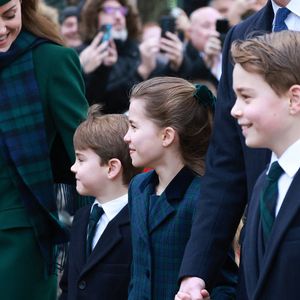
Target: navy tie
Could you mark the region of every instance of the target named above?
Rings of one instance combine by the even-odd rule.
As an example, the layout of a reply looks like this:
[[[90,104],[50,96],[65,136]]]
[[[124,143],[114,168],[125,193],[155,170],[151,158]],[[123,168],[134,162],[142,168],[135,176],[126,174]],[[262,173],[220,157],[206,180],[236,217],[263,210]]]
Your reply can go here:
[[[288,30],[288,29],[285,23],[285,20],[290,13],[290,10],[288,8],[284,7],[280,8],[277,11],[275,19],[275,23],[273,31],[276,32],[278,32],[284,30]]]
[[[92,244],[94,236],[96,230],[96,226],[100,218],[104,212],[103,208],[98,206],[99,205],[94,205],[91,213],[89,219],[88,229],[87,234],[86,253],[86,257],[88,257],[90,254],[92,250]]]
[[[284,172],[277,161],[272,163],[272,164],[269,172],[267,176],[267,180],[266,185],[261,193],[260,202],[261,223],[262,225],[264,245],[266,244],[270,235],[275,218],[275,211],[277,202],[278,194],[278,181],[280,177]]]

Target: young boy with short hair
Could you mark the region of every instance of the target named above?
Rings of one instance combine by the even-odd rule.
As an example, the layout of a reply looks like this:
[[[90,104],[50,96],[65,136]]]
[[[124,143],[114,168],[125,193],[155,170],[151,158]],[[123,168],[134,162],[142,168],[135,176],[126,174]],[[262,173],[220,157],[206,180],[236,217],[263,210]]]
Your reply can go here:
[[[270,165],[257,180],[248,209],[244,239],[242,244],[241,275],[241,281],[240,293],[237,299],[299,299],[300,257],[300,122],[300,32],[282,31],[249,39],[245,41],[237,41],[232,46],[232,56],[235,64],[233,74],[233,85],[237,98],[231,112],[232,116],[236,118],[245,138],[248,147],[268,148],[273,151]]]
[[[75,172],[77,192],[82,195],[94,196],[97,200],[91,205],[85,206],[76,213],[72,226],[67,264],[60,282],[60,286],[62,290],[61,300],[87,299],[92,300],[100,299],[107,300],[127,300],[127,291],[130,278],[130,267],[132,256],[130,227],[128,209],[128,185],[132,177],[140,171],[132,165],[128,147],[123,138],[128,129],[128,117],[120,114],[101,115],[100,108],[97,104],[90,108],[87,120],[80,124],[74,135],[74,145],[76,156],[76,160],[70,171]]]

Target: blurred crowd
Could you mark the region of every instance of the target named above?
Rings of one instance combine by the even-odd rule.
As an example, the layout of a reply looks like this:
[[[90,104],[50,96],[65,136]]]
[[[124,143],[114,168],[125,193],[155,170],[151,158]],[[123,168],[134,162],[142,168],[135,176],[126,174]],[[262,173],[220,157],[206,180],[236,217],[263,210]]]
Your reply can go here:
[[[74,48],[79,54],[86,86],[86,96],[90,104],[101,103],[105,113],[122,113],[127,111],[129,103],[128,95],[132,86],[144,80],[157,76],[174,76],[183,78],[195,83],[200,82],[208,85],[215,94],[221,74],[222,44],[227,31],[231,27],[262,7],[267,1],[259,0],[254,1],[242,0],[185,1],[181,6],[170,7],[168,11],[162,11],[159,17],[151,21],[143,22],[133,1],[125,0],[114,0],[48,1],[41,1],[41,11],[58,26],[65,42],[66,46]]]

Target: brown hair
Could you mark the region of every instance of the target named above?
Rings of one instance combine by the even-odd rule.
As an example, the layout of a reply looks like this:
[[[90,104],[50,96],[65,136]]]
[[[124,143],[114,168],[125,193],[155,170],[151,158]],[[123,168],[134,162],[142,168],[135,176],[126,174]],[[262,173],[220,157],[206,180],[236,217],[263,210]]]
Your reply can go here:
[[[93,39],[99,30],[98,25],[98,15],[101,10],[103,5],[106,0],[86,0],[81,12],[80,17],[80,32],[82,39],[85,43],[90,43]],[[128,12],[126,16],[126,25],[128,32],[128,36],[133,39],[138,39],[140,34],[140,20],[139,15],[137,11],[134,7],[129,4],[127,0],[117,0],[121,5],[128,8]]]
[[[240,64],[246,71],[254,73],[260,74],[265,80],[279,96],[286,92],[293,84],[300,84],[300,61],[299,57],[300,41],[300,32],[288,31],[280,31],[248,39],[244,41],[239,40],[234,42],[231,47],[231,52],[234,63]]]
[[[25,0],[21,2],[22,24],[25,29],[30,32],[39,37],[47,39],[52,41],[58,44],[63,45],[63,41],[61,37],[57,26],[43,15],[41,13],[38,7],[40,1],[36,0]]]
[[[204,172],[204,159],[207,149],[212,128],[212,113],[211,109],[195,97],[196,89],[194,85],[183,79],[174,77],[156,77],[143,82],[133,87],[131,94],[131,98],[144,101],[145,105],[145,114],[150,119],[158,126],[162,128],[170,126],[176,131],[179,137],[180,151],[186,165],[202,176]]]
[[[74,146],[77,150],[92,149],[101,159],[101,165],[108,164],[109,160],[113,158],[119,159],[121,161],[123,172],[123,183],[127,186],[133,176],[140,172],[140,169],[133,166],[130,158],[128,145],[124,141],[124,137],[128,129],[129,125],[128,119],[126,115],[118,114],[112,114],[102,115],[100,108],[102,107],[97,104],[90,106],[87,119],[79,125],[75,132],[73,140]]]

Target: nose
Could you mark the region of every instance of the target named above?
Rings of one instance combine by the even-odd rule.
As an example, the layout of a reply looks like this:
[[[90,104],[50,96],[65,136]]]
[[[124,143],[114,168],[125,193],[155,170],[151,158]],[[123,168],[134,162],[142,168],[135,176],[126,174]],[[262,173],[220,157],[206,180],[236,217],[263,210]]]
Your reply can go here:
[[[71,172],[76,173],[76,160],[75,162],[71,167],[71,169],[70,167]]]
[[[123,139],[124,139],[125,142],[128,143],[130,142],[129,129],[128,130]]]
[[[0,34],[5,34],[6,32],[6,26],[4,22],[0,20]]]
[[[235,103],[231,110],[231,115],[235,118],[237,119],[238,118],[242,116],[242,110],[240,104],[239,106],[239,102],[237,98],[235,102]]]

